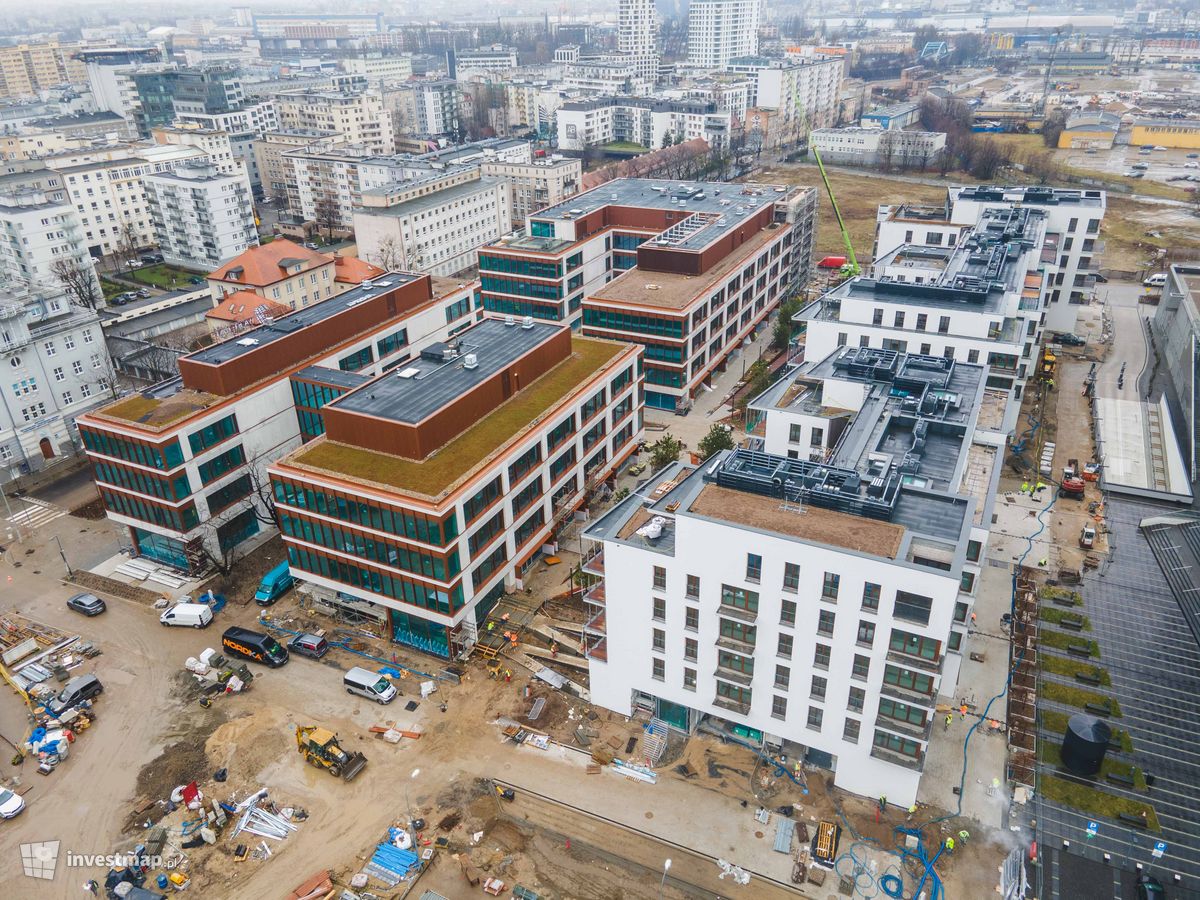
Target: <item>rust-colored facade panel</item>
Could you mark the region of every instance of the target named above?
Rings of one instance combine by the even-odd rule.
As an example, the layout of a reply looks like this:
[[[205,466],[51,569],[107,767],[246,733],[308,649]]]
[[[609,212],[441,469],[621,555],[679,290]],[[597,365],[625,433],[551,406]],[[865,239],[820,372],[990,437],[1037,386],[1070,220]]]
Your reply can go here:
[[[372,297],[342,312],[219,363],[211,364],[200,361],[193,356],[184,356],[179,361],[179,369],[185,387],[221,396],[229,396],[264,379],[326,352],[331,347],[369,330],[375,329],[388,320],[405,314],[428,302],[433,296],[430,276],[425,276]],[[250,331],[230,340],[244,339],[254,334]],[[286,316],[279,322],[288,322]]]
[[[571,355],[571,330],[562,329],[529,352],[416,425],[340,409],[335,402],[322,408],[328,440],[412,459],[424,459]]]

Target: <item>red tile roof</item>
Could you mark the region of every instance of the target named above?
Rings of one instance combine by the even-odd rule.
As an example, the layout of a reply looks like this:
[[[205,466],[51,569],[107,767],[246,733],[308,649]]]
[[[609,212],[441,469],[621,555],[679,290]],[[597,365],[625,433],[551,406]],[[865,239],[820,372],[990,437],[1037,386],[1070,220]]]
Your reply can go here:
[[[225,322],[242,323],[255,319],[259,314],[260,310],[267,315],[277,318],[292,311],[288,306],[271,301],[252,291],[241,290],[226,296],[221,303],[205,314],[206,318]]]
[[[335,259],[335,281],[352,284],[359,284],[364,280],[377,278],[386,274],[386,270],[356,257],[346,257],[340,256]]]
[[[299,265],[302,272],[333,262],[332,256],[316,252],[286,239],[277,239],[267,244],[251,248],[224,264],[207,276],[210,280],[233,282],[259,287],[273,284],[286,279],[296,273],[287,271]]]

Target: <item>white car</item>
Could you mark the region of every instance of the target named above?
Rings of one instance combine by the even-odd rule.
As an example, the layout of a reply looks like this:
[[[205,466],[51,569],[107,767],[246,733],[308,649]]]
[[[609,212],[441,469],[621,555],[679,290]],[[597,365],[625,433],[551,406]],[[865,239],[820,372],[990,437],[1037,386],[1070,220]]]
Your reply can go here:
[[[1200,163],[1193,161],[1185,162],[1183,167],[1189,169],[1200,169]]]
[[[7,789],[0,788],[0,818],[8,819],[13,818],[22,812],[25,808],[25,802],[22,797]]]

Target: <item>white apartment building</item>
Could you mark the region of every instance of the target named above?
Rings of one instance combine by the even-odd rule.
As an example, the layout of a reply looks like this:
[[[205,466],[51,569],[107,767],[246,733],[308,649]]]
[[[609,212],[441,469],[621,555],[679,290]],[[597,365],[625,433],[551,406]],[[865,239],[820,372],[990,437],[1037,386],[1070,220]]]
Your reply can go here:
[[[180,378],[164,383],[130,400],[117,401],[81,418],[79,425],[110,520],[127,528],[137,554],[191,573],[208,569],[212,561],[239,557],[257,534],[274,530],[253,485],[266,482],[266,467],[324,431],[319,406],[409,358],[415,350],[448,337],[451,328],[469,314],[472,285],[437,283],[425,276],[390,273],[380,286],[364,285],[289,314],[285,328],[272,322],[179,359]]]
[[[840,56],[815,56],[805,59],[782,60],[753,57],[731,60],[726,67],[729,71],[753,75],[755,82],[754,106],[775,111],[785,122],[799,121],[803,127],[814,128],[828,127],[835,124],[842,81],[844,77],[844,58]]]
[[[841,347],[860,347],[946,358],[987,368],[986,389],[1005,398],[1004,416],[998,427],[1002,433],[1013,433],[1027,380],[1037,377],[1046,301],[1058,270],[1047,232],[1047,217],[1037,208],[986,209],[974,225],[956,227],[921,218],[919,207],[900,208],[894,219],[911,225],[910,240],[877,257],[866,276],[848,280],[801,309],[795,321],[806,323],[804,338],[805,359],[821,360]]]
[[[455,183],[442,187],[443,181],[421,182],[363,190],[363,205],[353,210],[353,228],[360,258],[383,268],[426,272],[441,276],[449,276],[476,266],[478,248],[498,239],[512,229],[511,201],[509,183],[504,178],[480,176],[477,170],[453,175]]]
[[[195,147],[203,153],[208,162],[222,174],[229,175],[241,174],[249,177],[244,161],[235,153],[233,144],[228,132],[185,126],[165,126],[152,129],[151,134],[152,139],[159,144]]]
[[[391,112],[385,108],[382,97],[377,90],[367,90],[353,93],[302,89],[294,91],[284,91],[274,94],[279,128],[284,130],[313,129],[333,131],[346,143],[366,145],[375,154],[391,153],[395,148]]]
[[[477,71],[505,72],[514,69],[518,66],[518,54],[516,48],[495,44],[489,47],[461,50],[455,53],[456,67],[460,75],[466,72]]]
[[[368,84],[376,85],[383,81],[405,81],[413,75],[411,55],[372,55],[343,58],[340,62],[342,70],[348,74],[364,76]]]
[[[607,95],[639,95],[649,90],[649,83],[641,76],[633,59],[624,57],[618,60],[603,60],[583,59],[565,66],[562,83],[564,89]]]
[[[289,210],[306,221],[324,221],[326,209],[336,209],[335,227],[351,228],[353,209],[361,203],[360,165],[375,155],[373,145],[322,141],[282,153],[286,170],[291,174],[292,180],[287,183]]]
[[[718,111],[714,103],[695,100],[672,100],[630,97],[605,97],[564,103],[556,112],[557,142],[559,150],[582,151],[589,147],[616,142],[631,142],[650,149],[660,149],[668,138],[675,143],[702,137],[713,148],[723,147],[728,142],[732,120],[731,113]]]
[[[75,306],[60,285],[38,290],[9,280],[0,290],[0,365],[4,366],[3,401],[0,405],[0,484],[41,469],[77,452],[74,417],[112,398],[112,369],[97,312]]]
[[[716,68],[725,66],[732,58],[757,55],[758,51],[758,35],[762,5],[761,0],[693,0],[688,8],[688,63],[694,66]]]
[[[279,119],[274,101],[269,98],[243,104],[241,108],[211,113],[200,111],[180,111],[177,116],[177,124],[193,125],[212,131],[223,131],[233,135],[253,134],[260,135],[265,132],[279,128]]]
[[[296,176],[291,162],[286,155],[290,151],[320,143],[328,147],[337,136],[331,131],[311,129],[269,131],[253,143],[256,163],[260,175],[264,197],[273,200],[288,199],[288,185],[294,185]]]
[[[755,448],[726,451],[698,468],[676,463],[654,476],[645,495],[634,494],[585,530],[584,571],[596,579],[583,596],[592,613],[584,632],[593,702],[625,715],[648,715],[686,733],[703,724],[832,771],[836,787],[905,807],[915,801],[939,701],[954,697],[991,509],[1000,468],[998,436],[976,433],[984,401],[984,367],[872,349],[844,348],[803,374],[782,380],[750,404]],[[821,459],[810,461],[810,444],[822,447]],[[786,454],[768,450],[773,443],[792,447]]]
[[[17,187],[0,192],[0,279],[7,288],[14,289],[26,284],[34,290],[53,293],[65,287],[54,271],[55,262],[65,259],[71,261],[71,269],[90,274],[93,284],[88,299],[73,295],[72,302],[84,303],[94,297],[96,306],[103,306],[103,296],[78,216],[73,205],[64,200],[54,200],[43,189]]]
[[[122,248],[137,249],[153,246],[157,239],[144,184],[146,175],[167,171],[183,163],[206,158],[203,150],[194,146],[167,144],[117,145],[58,154],[45,160],[47,166],[59,173],[83,230],[84,242],[93,257],[109,256]]]
[[[875,128],[848,127],[832,129],[813,129],[810,134],[810,145],[818,151],[825,163],[866,166],[885,165],[893,168],[922,170],[933,165],[945,146],[946,134],[941,132],[890,130]]]
[[[510,187],[512,204],[511,209],[512,228],[516,229],[522,227],[526,216],[566,200],[580,190],[582,179],[582,160],[565,158],[556,155],[547,159],[540,159],[529,162],[483,162],[480,167],[481,175],[498,177],[507,181]]]
[[[660,61],[659,22],[654,0],[618,0],[618,48],[621,53],[626,54],[633,60],[634,66],[640,76],[651,84],[656,83]]]
[[[461,126],[461,106],[462,90],[457,81],[449,79],[427,79],[410,82],[400,88],[399,101],[404,121],[400,129],[408,134],[428,136],[449,135],[457,137]]]
[[[1046,330],[1072,332],[1076,323],[1078,305],[1090,303],[1093,298],[1104,244],[1099,234],[1106,206],[1105,191],[1021,186],[951,187],[944,207],[882,207],[877,224],[875,254],[881,257],[903,243],[930,244],[929,235],[940,239],[954,228],[960,231],[977,223],[985,209],[1008,209],[1014,206],[1031,207],[1042,211],[1046,217],[1047,243],[1042,252],[1056,267],[1052,283],[1048,288],[1043,326]]]
[[[207,272],[226,260],[259,243],[250,184],[244,173],[226,174],[210,163],[199,162],[177,166],[174,170],[146,175],[144,181],[159,248],[166,262]]]

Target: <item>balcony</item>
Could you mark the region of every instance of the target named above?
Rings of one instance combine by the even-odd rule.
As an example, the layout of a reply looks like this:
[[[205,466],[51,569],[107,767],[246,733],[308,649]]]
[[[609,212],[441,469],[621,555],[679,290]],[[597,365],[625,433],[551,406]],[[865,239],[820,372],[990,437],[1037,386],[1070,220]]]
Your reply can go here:
[[[740,701],[718,695],[714,699],[713,704],[717,707],[731,711],[741,715],[748,715],[752,704],[748,701]]]
[[[586,573],[602,577],[604,574],[604,555],[602,549],[594,554],[585,558],[582,563],[582,571]]]
[[[586,642],[584,648],[584,654],[587,659],[596,659],[607,663],[607,653],[606,638],[603,637],[593,643],[590,641]]]
[[[917,668],[930,673],[941,673],[945,656],[941,656],[936,660],[931,660],[918,656],[909,655],[895,650],[889,649],[887,656],[888,661],[907,667]]]
[[[727,681],[739,684],[745,686],[749,686],[752,682],[754,675],[719,665],[714,672],[714,677]]]
[[[880,693],[911,705],[918,706],[925,709],[933,709],[936,702],[932,694],[925,694],[909,689],[904,688],[884,682],[880,688]]]
[[[584,592],[583,599],[585,603],[596,606],[604,606],[606,602],[605,584],[602,580],[601,582],[591,587]]]
[[[725,616],[747,623],[754,623],[757,618],[757,610],[752,611],[729,605],[722,603],[717,610],[719,614]]]
[[[752,642],[745,642],[729,636],[722,635],[718,637],[715,643],[717,647],[732,651],[741,655],[753,655],[756,645]]]
[[[877,746],[872,746],[871,755],[876,758],[920,772],[923,768],[923,754],[918,757],[912,757]]]
[[[876,726],[908,737],[914,738],[923,742],[928,742],[933,718],[928,716],[925,725],[921,726],[891,717],[879,714],[875,721]]]
[[[585,623],[584,630],[585,634],[593,634],[602,637],[606,636],[606,610],[601,610]]]

